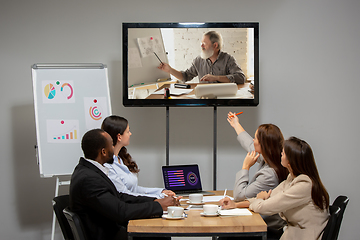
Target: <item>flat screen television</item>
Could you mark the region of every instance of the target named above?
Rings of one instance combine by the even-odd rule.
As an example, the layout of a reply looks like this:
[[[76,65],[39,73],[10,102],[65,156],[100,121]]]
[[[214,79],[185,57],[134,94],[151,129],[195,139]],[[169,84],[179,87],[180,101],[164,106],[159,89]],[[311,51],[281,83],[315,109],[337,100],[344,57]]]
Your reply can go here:
[[[259,22],[217,22],[195,23],[126,23],[122,23],[123,41],[123,106],[151,106],[155,107],[168,106],[257,106],[259,102]],[[227,65],[234,64],[241,69],[243,75],[241,83],[237,82],[233,83],[205,82],[198,76],[186,80],[177,78],[169,73],[160,69],[160,65],[165,63],[182,73],[191,68],[192,75],[200,68],[194,60],[199,57],[202,50],[201,46],[204,34],[210,31],[214,31],[220,34],[222,38],[222,46],[221,51],[233,61],[225,60],[222,65],[216,65],[216,61],[220,61],[220,57],[214,62],[206,60],[211,69],[218,67],[220,71],[232,71]],[[230,79],[233,72],[225,72],[224,75]]]

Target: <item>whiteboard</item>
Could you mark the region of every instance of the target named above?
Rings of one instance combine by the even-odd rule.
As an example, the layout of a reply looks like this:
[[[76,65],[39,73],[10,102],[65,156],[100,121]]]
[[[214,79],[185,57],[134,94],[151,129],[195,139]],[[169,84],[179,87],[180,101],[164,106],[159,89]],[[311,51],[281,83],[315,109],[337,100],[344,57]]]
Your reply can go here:
[[[32,67],[32,73],[35,117],[37,144],[37,157],[40,174],[41,177],[50,177],[64,175],[71,175],[80,158],[83,154],[81,148],[81,139],[84,133],[93,128],[100,128],[102,122],[105,117],[111,115],[111,107],[108,80],[107,66],[101,64],[34,64]]]
[[[162,62],[168,63],[168,61],[164,46],[163,39],[159,28],[130,28],[128,31],[128,64],[127,68],[128,72],[128,87],[144,83],[153,83],[160,79],[166,79],[170,78],[170,74],[158,69],[160,62],[154,53],[155,51]],[[151,41],[156,39],[158,43],[152,46],[148,46],[147,41]],[[142,40],[144,42],[141,44]]]

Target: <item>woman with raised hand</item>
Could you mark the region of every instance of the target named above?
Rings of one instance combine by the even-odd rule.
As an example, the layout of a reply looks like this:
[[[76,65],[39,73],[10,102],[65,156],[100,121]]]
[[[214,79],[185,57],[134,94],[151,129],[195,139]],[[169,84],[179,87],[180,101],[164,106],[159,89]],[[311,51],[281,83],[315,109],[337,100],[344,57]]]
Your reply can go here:
[[[118,192],[121,192],[137,196],[138,195],[148,196],[151,197],[162,198],[167,195],[170,196],[175,196],[175,192],[161,188],[153,188],[138,186],[138,179],[137,175],[140,170],[139,170],[138,166],[131,156],[127,151],[126,146],[128,146],[130,142],[130,138],[131,134],[128,122],[124,117],[113,115],[104,119],[101,128],[107,132],[111,136],[113,140],[114,152],[114,164],[105,164],[105,166],[109,168],[109,177],[117,188]]]
[[[255,212],[266,215],[278,213],[287,222],[287,226],[284,230],[280,240],[293,239],[321,239],[322,233],[327,223],[329,216],[329,196],[327,191],[321,181],[316,165],[312,150],[308,143],[295,137],[292,137],[285,141],[283,145],[281,164],[288,169],[289,173],[287,179],[280,183],[279,186],[272,190],[260,192],[255,198],[250,198],[242,202],[235,203],[227,197],[221,200],[220,203],[225,209],[237,207],[248,207]]]
[[[287,177],[288,173],[287,169],[281,166],[281,154],[283,141],[284,139],[281,131],[275,124],[263,124],[258,127],[253,138],[247,133],[241,125],[237,116],[233,113],[229,111],[227,120],[237,133],[237,139],[243,148],[248,152],[243,162],[241,170],[236,173],[233,195],[235,201],[241,201],[247,198],[256,197],[257,194],[262,191],[267,191],[274,188]],[[265,221],[267,224],[269,232],[274,232],[274,234],[286,224],[277,214],[273,216],[263,216]],[[252,178],[249,177],[249,170],[258,161],[258,167]]]
[[[233,194],[235,201],[241,201],[247,198],[255,197],[260,191],[267,191],[277,186],[281,182],[286,179],[288,173],[286,169],[281,166],[281,158],[282,144],[284,139],[281,131],[275,124],[263,124],[258,127],[253,138],[247,133],[241,125],[237,116],[233,113],[229,111],[227,120],[237,133],[237,139],[241,145],[248,153],[243,162],[241,171],[237,171]],[[251,180],[249,180],[249,170],[257,161],[259,164],[257,171]]]

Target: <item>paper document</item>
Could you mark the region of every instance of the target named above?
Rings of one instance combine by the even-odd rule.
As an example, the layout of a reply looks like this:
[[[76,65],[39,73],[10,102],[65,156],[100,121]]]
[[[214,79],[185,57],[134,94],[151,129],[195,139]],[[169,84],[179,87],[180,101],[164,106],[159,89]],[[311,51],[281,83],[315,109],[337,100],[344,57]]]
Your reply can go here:
[[[178,95],[187,94],[191,92],[193,90],[191,89],[183,89],[173,88],[169,88],[170,92],[170,95]],[[165,94],[165,90],[163,89],[160,90],[153,93],[151,94],[158,94],[162,95]]]
[[[129,69],[137,68],[141,68],[142,66],[141,58],[140,57],[140,53],[138,49],[139,48],[129,48],[128,51],[128,65]]]
[[[233,209],[221,210],[219,212],[220,215],[225,216],[245,216],[252,215],[252,214],[248,209],[244,208],[237,208]]]
[[[242,88],[237,91],[236,95],[232,96],[217,96],[217,99],[252,99],[255,97],[249,92],[250,88]]]
[[[204,202],[218,202],[225,197],[222,195],[216,195],[214,196],[204,196],[203,199]],[[232,197],[227,196],[232,200],[234,200],[234,198]]]
[[[162,39],[159,38],[161,37],[155,36],[149,36],[147,37],[137,38],[137,41],[141,55],[142,58],[152,55],[155,57],[154,54],[155,51],[157,54],[166,52],[164,50]]]

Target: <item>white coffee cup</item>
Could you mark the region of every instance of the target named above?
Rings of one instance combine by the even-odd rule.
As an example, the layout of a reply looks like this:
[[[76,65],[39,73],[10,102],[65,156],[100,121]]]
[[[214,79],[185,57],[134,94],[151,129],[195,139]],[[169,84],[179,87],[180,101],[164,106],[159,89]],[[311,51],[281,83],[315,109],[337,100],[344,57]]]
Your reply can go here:
[[[168,210],[168,217],[176,218],[181,217],[183,217],[184,209],[185,208],[174,206],[169,206],[167,212]]]
[[[203,207],[204,214],[211,215],[213,215],[218,213],[218,205],[212,204],[205,204]]]
[[[203,195],[201,194],[190,194],[189,197],[189,202],[192,203],[202,203],[203,197]]]

